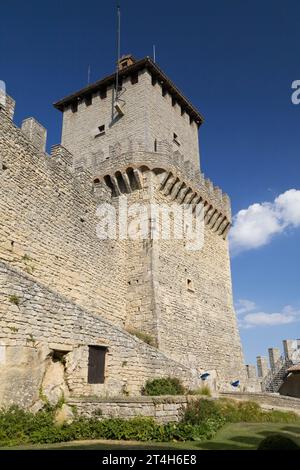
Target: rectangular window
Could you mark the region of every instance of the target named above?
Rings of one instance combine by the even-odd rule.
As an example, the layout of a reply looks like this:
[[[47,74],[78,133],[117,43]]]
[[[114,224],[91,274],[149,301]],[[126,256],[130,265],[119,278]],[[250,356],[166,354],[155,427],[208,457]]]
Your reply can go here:
[[[105,380],[105,361],[107,350],[107,348],[102,346],[89,346],[88,369],[88,384],[103,384]]]
[[[152,81],[152,85],[155,86],[157,82],[157,79],[153,74],[151,80]]]
[[[90,106],[92,103],[92,95],[90,94],[91,95],[87,95],[85,98],[85,102],[86,106]]]
[[[173,133],[173,139],[174,143],[175,143],[179,146],[181,145],[180,140],[179,142],[178,135],[175,133]]]
[[[166,87],[162,86],[162,96],[165,96],[167,93],[167,91]]]
[[[191,279],[187,279],[187,287],[188,291],[193,292],[195,292],[193,281]]]
[[[96,132],[95,137],[96,138],[100,136],[105,135],[105,124],[98,126],[98,128]]]
[[[107,88],[105,87],[106,88],[102,88],[100,91],[100,97],[101,99],[105,99],[107,96]]]
[[[77,102],[72,102],[71,107],[72,112],[74,113],[78,111],[78,102],[76,101]]]
[[[176,100],[173,96],[172,98],[172,106],[174,107],[176,103]]]
[[[138,74],[137,72],[131,75],[131,84],[135,84],[138,83]]]
[[[118,87],[118,91],[122,91],[123,83],[122,77],[121,79],[119,76]]]

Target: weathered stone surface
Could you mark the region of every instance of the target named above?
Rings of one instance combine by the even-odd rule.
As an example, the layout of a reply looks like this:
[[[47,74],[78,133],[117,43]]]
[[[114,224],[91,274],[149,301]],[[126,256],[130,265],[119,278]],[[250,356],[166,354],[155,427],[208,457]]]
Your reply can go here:
[[[10,342],[6,340],[5,353],[5,359],[0,366],[0,374],[1,378],[0,385],[0,404],[7,405],[16,404],[22,406],[29,407],[35,402],[39,400],[39,396],[40,386],[45,369],[45,357],[43,353],[43,349],[29,345],[21,344],[17,345],[15,341]]]
[[[51,405],[55,405],[62,399],[68,397],[69,391],[66,383],[65,374],[65,368],[63,364],[59,362],[53,362],[52,361],[47,365],[45,374],[43,378],[41,386],[41,390],[43,395],[48,401]]]
[[[68,105],[64,111],[62,144],[54,148],[51,157],[43,152],[46,132],[40,124],[31,119],[24,124],[23,132],[14,125],[7,110],[0,109],[0,315],[1,339],[0,350],[0,404],[14,402],[30,407],[38,407],[41,395],[56,404],[63,394],[109,396],[139,394],[147,379],[158,377],[174,376],[181,379],[188,389],[197,388],[202,383],[199,377],[203,371],[211,371],[208,384],[212,391],[231,389],[230,381],[239,379],[243,388],[247,382],[233,304],[227,234],[230,226],[230,200],[200,173],[197,125],[166,92],[163,97],[160,83],[152,84],[149,70],[139,73],[138,83],[132,84],[129,77],[125,77],[126,112],[122,118],[111,118],[112,88],[108,88],[105,98],[96,92],[88,106],[85,100],[78,101],[77,111]],[[169,207],[191,202],[196,211],[198,202],[202,201],[206,218],[203,248],[197,251],[187,251],[188,238],[166,240],[148,237],[142,240],[120,237],[116,239],[100,240],[97,231],[99,220],[97,210],[101,202],[110,203],[119,215],[119,202],[125,199],[130,204],[156,205]],[[104,383],[88,383],[89,346],[106,347]],[[147,335],[156,347],[149,346],[132,334],[132,330]],[[64,363],[54,362],[54,351],[64,355]],[[105,134],[99,135],[99,126],[105,124]],[[111,412],[121,413],[119,406]],[[149,226],[155,223],[150,216]]]
[[[71,407],[65,404],[63,404],[62,407],[57,410],[55,414],[55,421],[57,425],[70,424],[74,419],[74,415],[73,411]]]

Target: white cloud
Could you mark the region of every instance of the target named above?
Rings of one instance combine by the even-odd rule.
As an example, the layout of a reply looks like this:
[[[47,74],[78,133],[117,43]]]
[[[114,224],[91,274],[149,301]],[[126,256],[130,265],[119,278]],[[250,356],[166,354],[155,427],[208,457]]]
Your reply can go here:
[[[236,311],[239,316],[239,326],[242,328],[249,328],[261,326],[271,326],[287,324],[296,322],[300,320],[300,310],[296,309],[290,305],[285,306],[280,312],[270,313],[259,311],[255,303],[249,300],[244,299],[240,299],[236,304]]]
[[[239,299],[235,305],[235,308],[237,315],[242,315],[246,313],[251,312],[256,309],[256,304],[253,302],[249,300],[245,299]]]
[[[292,225],[295,227],[300,227],[300,190],[292,189],[280,195],[276,198],[274,202],[280,214],[282,219],[286,225]]]
[[[233,253],[237,253],[243,251],[260,247],[269,243],[273,236],[283,232],[289,227],[300,227],[300,190],[291,189],[280,195],[271,203],[270,202],[256,203],[251,205],[246,209],[240,210],[233,219],[233,226],[230,232],[230,246]]]
[[[291,323],[295,321],[295,317],[291,315],[287,315],[283,313],[272,313],[258,312],[256,313],[251,313],[246,315],[243,319],[243,323],[246,327],[255,326],[270,326]]]

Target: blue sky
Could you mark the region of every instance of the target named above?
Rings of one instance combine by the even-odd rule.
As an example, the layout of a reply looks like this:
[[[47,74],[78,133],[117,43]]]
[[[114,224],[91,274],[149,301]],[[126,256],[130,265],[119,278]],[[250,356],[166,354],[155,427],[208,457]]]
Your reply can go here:
[[[138,58],[152,54],[152,43],[156,44],[158,64],[204,115],[205,121],[200,130],[200,142],[202,171],[231,196],[233,214],[238,214],[235,219],[232,264],[234,295],[239,315],[246,362],[254,361],[257,354],[265,354],[268,346],[281,346],[281,339],[300,337],[300,298],[299,281],[300,251],[299,188],[300,159],[299,148],[300,124],[300,107],[291,103],[291,83],[300,78],[300,3],[295,0],[282,1],[272,0],[226,0],[177,2],[173,0],[143,2],[135,0],[120,1],[122,12],[122,53],[132,52]],[[1,5],[0,56],[0,78],[6,82],[8,92],[17,100],[16,119],[17,124],[30,115],[34,116],[48,128],[48,147],[60,141],[61,115],[50,105],[56,100],[87,84],[87,70],[90,63],[92,82],[113,71],[115,56],[115,3],[111,1],[29,0],[27,2],[12,0]],[[249,227],[246,238],[242,228]]]

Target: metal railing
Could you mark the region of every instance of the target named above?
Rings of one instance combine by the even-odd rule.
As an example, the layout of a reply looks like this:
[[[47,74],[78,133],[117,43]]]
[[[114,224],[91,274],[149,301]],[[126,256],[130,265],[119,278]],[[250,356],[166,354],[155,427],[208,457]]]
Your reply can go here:
[[[281,385],[286,374],[287,370],[293,363],[291,360],[282,355],[276,362],[273,369],[270,370],[266,376],[262,380],[261,385],[263,391],[276,392],[278,391]]]

